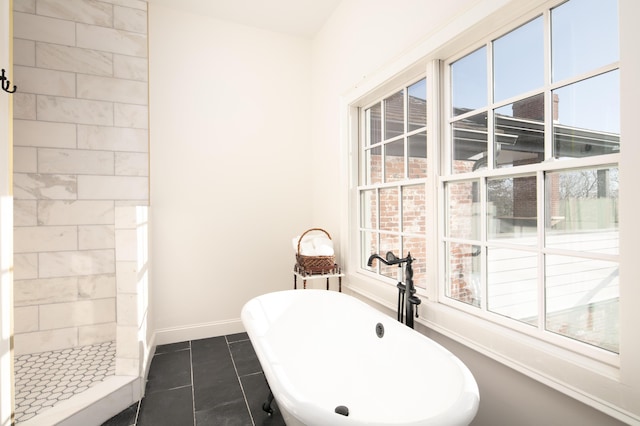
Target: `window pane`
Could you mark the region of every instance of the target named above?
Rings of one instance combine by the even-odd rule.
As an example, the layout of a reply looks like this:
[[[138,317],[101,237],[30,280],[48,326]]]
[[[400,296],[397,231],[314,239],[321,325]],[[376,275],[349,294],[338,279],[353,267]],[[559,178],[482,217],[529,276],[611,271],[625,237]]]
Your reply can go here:
[[[480,235],[480,229],[479,216],[480,208],[478,183],[474,181],[463,182],[447,183],[446,187],[447,197],[449,203],[448,210],[448,221],[447,236],[453,238],[479,239]]]
[[[452,116],[456,116],[487,105],[487,60],[486,47],[483,47],[451,64],[452,96]]]
[[[571,0],[552,10],[551,15],[552,65],[553,82],[573,77],[619,60],[618,27],[618,4],[617,0],[604,1],[600,0]]]
[[[391,182],[405,179],[405,167],[404,144],[404,140],[402,139],[385,144],[385,182]]]
[[[585,157],[619,152],[620,144],[620,107],[619,84],[619,71],[616,70],[557,89],[553,92],[554,100],[554,146],[556,158],[571,157]]]
[[[476,306],[480,306],[481,300],[481,282],[480,247],[468,244],[447,243],[447,277],[446,296],[459,301]]]
[[[361,208],[361,222],[360,227],[367,229],[377,229],[377,209],[376,190],[365,190],[361,192],[361,198],[360,202]]]
[[[493,240],[497,239],[508,240],[513,243],[532,245],[536,245],[537,221],[537,184],[535,175],[524,177],[514,177],[490,179],[487,181],[488,201],[487,211],[488,219],[488,239]]]
[[[422,132],[408,137],[408,176],[410,179],[425,178],[427,177],[427,149],[426,132]]]
[[[404,133],[404,91],[399,91],[384,100],[385,112],[385,139],[389,139]]]
[[[412,263],[414,284],[416,287],[425,288],[426,286],[426,239],[423,237],[412,238],[414,237],[403,237],[403,252],[402,257],[406,256],[410,253],[413,259],[414,259]]]
[[[619,352],[619,292],[618,263],[575,257],[552,255],[546,255],[546,329],[553,332],[615,352]]]
[[[365,175],[366,184],[374,184],[382,182],[382,160],[381,156],[382,148],[379,146],[372,148],[365,151],[365,165],[364,163],[366,177]]]
[[[381,105],[382,104],[378,103],[365,111],[366,128],[365,137],[365,147],[376,143],[381,142],[382,138],[381,125]]]
[[[509,167],[540,162],[544,161],[544,95],[540,94],[532,97],[520,100],[512,104],[494,110],[495,136],[494,146],[495,158],[495,167]]]
[[[537,277],[538,273],[536,253],[516,250],[497,248],[489,248],[487,252],[488,266],[487,295],[488,309],[493,312],[532,325],[537,325],[538,315]]]
[[[426,230],[426,200],[425,185],[415,185],[402,187],[402,212],[403,232],[423,234]]]
[[[544,83],[544,37],[542,16],[501,37],[493,42],[493,101],[497,102],[541,87]]]
[[[400,225],[399,202],[399,187],[392,187],[390,188],[384,188],[380,189],[380,229],[390,231],[399,231]]]
[[[533,90],[542,86],[544,82],[544,44],[543,19],[540,17],[493,41],[494,87],[494,101],[496,102]]]
[[[426,78],[419,81],[408,87],[408,131],[415,130],[426,126],[426,97],[427,93],[426,86]]]
[[[452,128],[453,139],[452,154],[453,163],[452,166],[452,173],[462,173],[476,170],[481,167],[486,167],[487,143],[488,143],[487,130],[487,113],[481,113],[453,123]]]
[[[362,249],[361,258],[361,267],[364,268],[368,266],[366,264],[370,255],[375,253],[379,253],[378,246],[378,234],[373,232],[363,231],[365,232],[361,232],[361,251]],[[376,270],[376,266],[374,264],[370,269]]]
[[[589,169],[547,173],[545,182],[546,188],[546,207],[547,211],[546,228],[546,247],[610,254],[619,254],[618,209],[618,168],[605,168],[603,169]]]
[[[408,155],[409,157],[409,179],[418,179],[427,177],[427,132],[423,132],[407,137],[407,144],[409,151]]]

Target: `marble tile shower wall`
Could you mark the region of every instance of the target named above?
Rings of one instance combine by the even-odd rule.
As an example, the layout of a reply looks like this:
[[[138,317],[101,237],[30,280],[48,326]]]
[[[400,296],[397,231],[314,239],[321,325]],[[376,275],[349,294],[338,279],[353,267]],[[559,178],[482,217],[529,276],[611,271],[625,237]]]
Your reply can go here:
[[[118,240],[116,228],[117,210],[123,206],[148,205],[148,110],[147,3],[142,0],[14,0],[13,28],[14,32],[14,80],[19,89],[14,95],[14,301],[15,351],[17,355],[81,346],[115,340],[117,331],[117,273],[118,250],[137,250]]]

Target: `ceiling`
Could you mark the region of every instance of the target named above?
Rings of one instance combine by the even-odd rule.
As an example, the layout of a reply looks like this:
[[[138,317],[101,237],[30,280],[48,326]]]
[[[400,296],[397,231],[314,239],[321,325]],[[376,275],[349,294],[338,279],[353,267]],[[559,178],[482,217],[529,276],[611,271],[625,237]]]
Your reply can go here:
[[[320,29],[342,0],[149,0],[149,4],[158,4],[193,13],[269,30],[307,38],[312,38]]]

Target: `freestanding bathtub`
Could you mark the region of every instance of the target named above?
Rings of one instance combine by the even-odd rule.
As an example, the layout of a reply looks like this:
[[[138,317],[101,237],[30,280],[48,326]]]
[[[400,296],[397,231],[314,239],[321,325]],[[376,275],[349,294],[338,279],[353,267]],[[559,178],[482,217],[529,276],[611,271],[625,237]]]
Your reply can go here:
[[[367,425],[467,425],[475,417],[479,402],[479,391],[472,374],[460,360],[434,341],[355,298],[341,293],[323,290],[289,290],[262,295],[251,300],[243,307],[241,317],[279,408],[288,426]]]

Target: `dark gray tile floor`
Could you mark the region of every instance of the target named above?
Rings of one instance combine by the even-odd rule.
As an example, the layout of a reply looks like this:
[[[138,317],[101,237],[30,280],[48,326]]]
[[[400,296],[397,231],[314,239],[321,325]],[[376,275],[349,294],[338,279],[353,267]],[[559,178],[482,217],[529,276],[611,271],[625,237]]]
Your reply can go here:
[[[268,388],[261,367],[246,333],[230,335],[158,346],[150,367],[145,396],[139,403],[134,404],[107,421],[102,426],[192,425],[203,426],[209,425],[222,426],[285,426],[284,422],[275,402],[273,416],[268,416],[261,408],[268,395]]]

